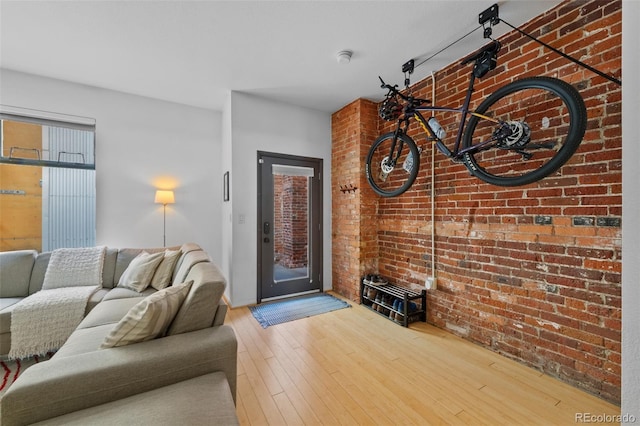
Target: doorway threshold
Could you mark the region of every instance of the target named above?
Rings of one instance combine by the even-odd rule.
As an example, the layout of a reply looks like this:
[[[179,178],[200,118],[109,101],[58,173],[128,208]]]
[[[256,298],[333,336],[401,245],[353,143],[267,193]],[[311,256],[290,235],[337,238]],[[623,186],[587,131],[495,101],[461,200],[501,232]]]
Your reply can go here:
[[[266,302],[284,299],[292,298],[311,294],[318,293],[321,291],[316,289],[317,290],[312,290],[303,292],[295,293],[279,296],[268,298],[263,298],[261,302],[261,303]]]

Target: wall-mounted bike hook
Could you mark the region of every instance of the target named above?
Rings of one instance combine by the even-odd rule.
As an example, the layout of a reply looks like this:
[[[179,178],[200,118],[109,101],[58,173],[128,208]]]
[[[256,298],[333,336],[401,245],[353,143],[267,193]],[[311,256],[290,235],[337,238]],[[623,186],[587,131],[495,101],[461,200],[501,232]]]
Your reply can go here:
[[[414,65],[415,63],[414,59],[412,59],[408,61],[402,66],[402,71],[405,75],[405,79],[404,84],[407,89],[410,85],[410,80],[409,75],[413,73],[414,69]]]
[[[479,14],[479,24],[482,25],[489,20],[491,25],[496,25],[500,22],[499,15],[499,9],[498,4],[494,4]]]
[[[402,67],[402,72],[412,74],[414,70],[414,66],[415,64],[414,59],[412,59],[403,64]]]
[[[492,32],[492,26],[496,25],[500,22],[499,13],[499,9],[498,4],[494,4],[479,14],[479,24],[483,26],[484,30],[484,38],[491,38]],[[489,27],[484,25],[489,21]]]

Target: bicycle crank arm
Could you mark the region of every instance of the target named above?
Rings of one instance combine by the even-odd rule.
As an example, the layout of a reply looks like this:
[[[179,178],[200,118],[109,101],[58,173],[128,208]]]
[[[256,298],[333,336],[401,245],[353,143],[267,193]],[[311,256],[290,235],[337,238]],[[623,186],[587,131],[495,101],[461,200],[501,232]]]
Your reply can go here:
[[[514,150],[514,151],[522,155],[522,156],[524,160],[528,160],[532,158],[533,154],[530,153],[523,150],[518,149]]]
[[[546,142],[548,143],[528,144],[524,147],[528,150],[539,149],[553,149],[557,143],[553,142]]]

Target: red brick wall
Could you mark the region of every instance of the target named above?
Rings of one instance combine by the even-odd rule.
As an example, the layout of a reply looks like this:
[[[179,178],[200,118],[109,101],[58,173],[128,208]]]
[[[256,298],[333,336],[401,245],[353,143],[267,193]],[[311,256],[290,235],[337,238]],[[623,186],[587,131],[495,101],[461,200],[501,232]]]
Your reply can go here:
[[[273,175],[274,203],[274,215],[273,222],[274,244],[274,250],[275,262],[276,264],[280,262],[283,256],[284,248],[285,235],[283,215],[283,203],[284,192],[283,188],[284,184],[282,175]]]
[[[332,224],[332,277],[333,289],[352,300],[358,300],[359,292],[359,277],[369,271],[377,270],[378,247],[377,240],[377,197],[364,178],[364,161],[368,148],[378,134],[377,104],[360,98],[332,115]],[[341,188],[358,188],[354,191],[341,191]]]
[[[274,175],[274,249],[277,263],[289,268],[300,268],[308,265],[308,205],[309,201],[308,192],[308,177],[302,176]]]
[[[614,402],[620,402],[621,360],[621,88],[512,31],[500,39],[503,45],[497,68],[477,83],[473,99],[475,104],[500,86],[523,76],[546,75],[563,79],[578,88],[588,108],[588,128],[582,144],[570,161],[558,172],[537,183],[515,188],[494,187],[470,176],[465,167],[436,154],[436,179],[431,183],[431,152],[415,122],[409,133],[426,149],[421,158],[421,171],[412,189],[396,198],[376,198],[364,180],[363,158],[376,135],[388,130],[387,122],[375,122],[358,107],[366,101],[356,101],[333,115],[334,289],[352,299],[357,296],[359,275],[376,271],[406,287],[421,287],[431,272],[431,184],[435,185],[435,256],[437,289],[428,291],[428,322]],[[621,78],[621,1],[568,1],[528,23],[521,28],[590,65]],[[460,106],[471,66],[453,64],[436,74],[436,98],[439,105]],[[348,196],[356,207],[349,212],[358,215],[366,204],[366,214],[357,220],[345,212],[345,198],[335,187],[350,180],[359,180],[362,191]],[[428,78],[412,86],[415,96],[431,98],[432,80]],[[345,250],[344,241],[358,235],[360,250]],[[453,118],[442,114],[437,117],[454,136]],[[342,269],[342,265],[357,263],[360,268]],[[367,251],[362,250],[365,230]],[[356,226],[348,235],[342,231]],[[367,228],[377,224],[375,232]]]

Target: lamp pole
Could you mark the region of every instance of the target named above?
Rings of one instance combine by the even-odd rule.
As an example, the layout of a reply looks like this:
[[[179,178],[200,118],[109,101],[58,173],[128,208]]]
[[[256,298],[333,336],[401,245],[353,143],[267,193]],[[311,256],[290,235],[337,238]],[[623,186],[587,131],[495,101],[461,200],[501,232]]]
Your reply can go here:
[[[169,190],[157,190],[155,196],[155,203],[162,204],[163,206],[163,246],[166,247],[166,205],[174,203],[175,199],[173,191]]]
[[[168,204],[164,203],[163,206],[163,247],[166,247],[166,205]]]

